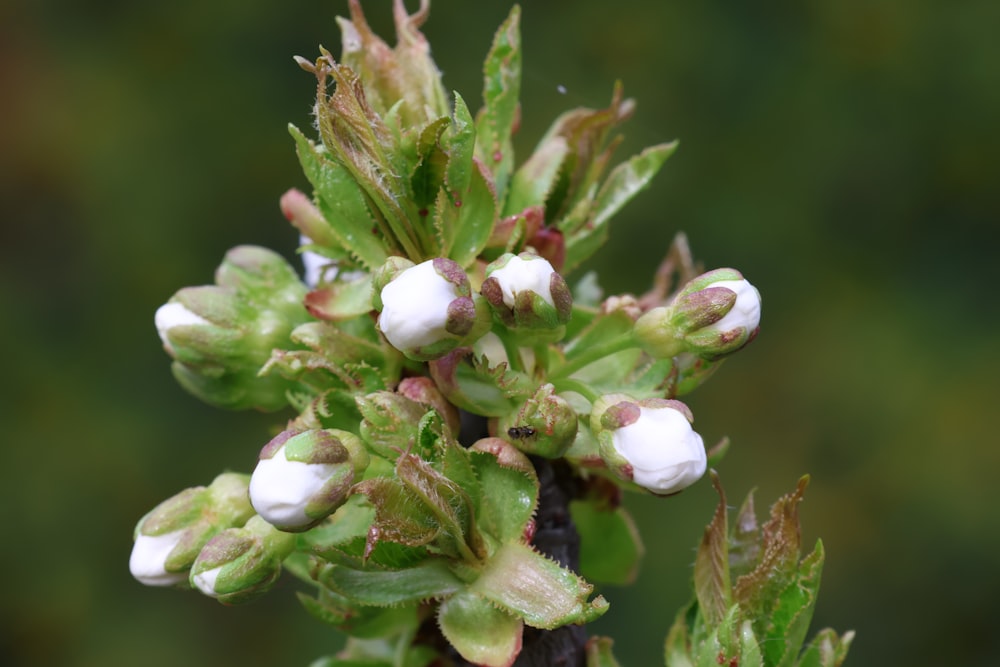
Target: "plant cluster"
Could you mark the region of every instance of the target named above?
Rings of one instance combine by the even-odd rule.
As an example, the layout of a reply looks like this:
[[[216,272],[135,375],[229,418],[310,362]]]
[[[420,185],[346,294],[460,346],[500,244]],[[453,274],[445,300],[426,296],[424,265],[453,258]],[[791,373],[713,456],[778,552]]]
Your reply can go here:
[[[604,297],[591,273],[571,285],[565,278],[604,243],[612,216],[651,181],[676,144],[658,144],[612,167],[618,128],[634,108],[617,85],[606,109],[571,109],[557,118],[526,160],[515,161],[512,138],[519,124],[521,52],[516,6],[497,32],[484,64],[483,106],[474,116],[459,93],[448,97],[421,31],[429,3],[410,15],[399,0],[393,4],[398,43],[392,48],[372,32],[355,0],[348,19],[339,19],[344,52],[297,62],[316,78],[315,137],[289,127],[312,195],[292,189],[281,198],[281,210],[300,234],[305,279],[278,253],[247,245],[230,250],[215,274],[215,284],[181,289],[155,315],[156,326],[179,384],[200,399],[222,408],[293,412],[259,453],[252,474],[226,473],[164,501],[138,522],[130,568],[143,584],[191,587],[228,605],[256,599],[287,569],[311,587],[299,598],[310,613],[349,635],[345,650],[316,664],[386,666],[556,664],[539,638],[569,627],[566,664],[615,665],[610,640],[583,636],[579,626],[606,613],[609,604],[590,583],[626,583],[634,576],[643,546],[620,497],[623,490],[671,497],[699,479],[726,450],[726,442],[707,450],[681,397],[695,389],[759,331],[760,295],[736,269],[696,270],[683,236],[677,235],[646,294]],[[741,510],[735,531],[727,529],[724,496],[697,557],[694,602],[678,616],[665,647],[670,665],[838,665],[850,642],[826,631],[798,658],[819,582],[822,547],[799,564],[797,505],[805,484],[772,509],[772,520],[758,530],[750,503]]]

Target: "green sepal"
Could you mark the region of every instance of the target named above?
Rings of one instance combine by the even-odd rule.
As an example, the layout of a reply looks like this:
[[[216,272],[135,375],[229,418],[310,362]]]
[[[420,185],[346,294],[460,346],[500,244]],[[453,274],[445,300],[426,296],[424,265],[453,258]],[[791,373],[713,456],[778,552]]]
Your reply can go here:
[[[499,199],[503,201],[508,179],[514,163],[513,149],[511,141],[517,118],[520,92],[521,58],[519,26],[520,8],[515,4],[504,22],[497,31],[484,64],[484,87],[483,94],[484,106],[476,120],[476,147],[479,158],[492,173]]]
[[[526,471],[503,465],[495,454],[483,451],[472,451],[470,457],[481,487],[484,491],[479,499],[477,525],[499,543],[523,539],[525,527],[534,515],[538,500],[539,483],[533,468]]]
[[[646,187],[665,161],[676,148],[676,142],[649,147],[624,163],[616,166],[598,191],[594,200],[590,206],[585,224],[566,234],[566,258],[563,273],[568,273],[591,255],[606,242],[608,234],[608,220],[640,191]]]
[[[574,573],[542,555],[523,542],[510,542],[501,546],[487,562],[480,575],[467,589],[479,594],[499,607],[519,616],[530,626],[545,629],[553,629],[570,623],[581,624],[598,619],[609,607],[602,595],[589,602],[587,600],[594,587]]]
[[[364,192],[350,171],[344,166],[332,160],[290,123],[289,130],[296,143],[297,152],[304,174],[316,191],[317,207],[327,221],[335,220],[337,225],[329,225],[329,237],[322,239],[312,239],[317,245],[345,248],[369,270],[374,270],[384,263],[389,253],[383,235],[371,234],[375,221],[366,201]]]
[[[612,638],[601,636],[594,636],[588,640],[585,648],[587,658],[586,667],[620,667],[619,663],[615,658],[612,652],[613,642]]]
[[[437,620],[443,635],[466,661],[486,667],[509,667],[519,655],[522,645],[523,623],[522,619],[499,609],[483,598],[464,589],[442,602],[438,610]]]
[[[570,513],[580,535],[580,573],[588,580],[606,584],[625,585],[632,583],[637,575],[644,548],[637,528],[631,516],[623,506],[611,507],[606,502],[595,497],[570,502]]]
[[[356,604],[381,607],[418,603],[430,599],[440,599],[451,595],[462,589],[463,583],[447,566],[446,561],[439,559],[429,559],[405,569],[393,570],[372,569],[360,570],[343,566],[334,566],[325,571],[320,579],[322,584],[337,592]]]
[[[804,651],[798,663],[798,667],[838,667],[843,664],[854,637],[854,631],[849,631],[838,637],[837,633],[828,627],[819,631]]]

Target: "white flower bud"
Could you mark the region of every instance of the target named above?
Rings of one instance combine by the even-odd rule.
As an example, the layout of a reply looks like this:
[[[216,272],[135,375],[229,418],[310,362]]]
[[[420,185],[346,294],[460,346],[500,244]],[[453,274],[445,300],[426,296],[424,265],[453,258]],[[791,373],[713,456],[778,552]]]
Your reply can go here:
[[[192,575],[190,579],[194,586],[205,595],[212,597],[218,597],[216,590],[216,582],[222,570],[222,566],[218,566],[213,569]]]
[[[357,436],[346,432],[331,430],[316,430],[301,433],[283,432],[264,447],[249,484],[249,495],[252,506],[261,517],[274,527],[289,531],[303,531],[315,525],[342,504],[358,470],[362,470],[368,465],[368,458]]]
[[[195,313],[179,302],[170,302],[159,307],[154,316],[154,322],[159,336],[163,344],[167,349],[171,348],[168,338],[168,331],[177,326],[204,325],[212,325],[209,321]]]
[[[556,338],[561,336],[562,327],[569,320],[572,310],[572,295],[562,276],[555,271],[549,261],[539,256],[528,253],[517,255],[507,253],[487,266],[485,279],[481,289],[482,294],[489,303],[498,319],[509,329],[525,331],[557,333]]]
[[[383,307],[379,320],[379,327],[392,345],[401,350],[426,347],[450,336],[446,328],[448,321],[448,306],[460,296],[457,286],[439,274],[435,268],[433,261],[426,261],[402,272],[384,287],[381,293]]]
[[[129,566],[132,576],[142,584],[150,586],[170,586],[184,582],[188,579],[188,571],[170,572],[166,570],[166,560],[184,536],[185,530],[178,530],[166,534],[153,536],[140,534],[136,536],[129,562]]]
[[[647,399],[639,402],[625,401],[611,406],[600,418],[602,430],[599,434],[601,456],[616,474],[658,495],[667,495],[679,492],[702,477],[707,469],[707,458],[702,437],[692,429],[690,410],[677,400]]]
[[[735,269],[723,268],[705,273],[688,282],[667,306],[653,308],[637,319],[634,331],[635,339],[644,350],[656,358],[670,358],[686,352],[707,360],[717,360],[740,349],[750,342],[758,334],[761,315],[761,301],[759,292]]]
[[[759,293],[756,288],[743,278],[742,280],[726,280],[713,283],[711,287],[728,289],[736,294],[736,301],[730,310],[719,320],[707,326],[706,329],[723,333],[736,329],[743,328],[749,331],[755,331],[759,325],[761,314],[761,302]]]
[[[479,295],[472,294],[468,276],[456,262],[446,258],[436,258],[401,270],[397,263],[387,262],[375,280],[376,289],[382,285],[375,303],[380,310],[378,326],[391,345],[414,360],[429,360],[439,358],[460,345],[470,344],[484,334],[491,325],[489,307]]]
[[[517,294],[523,292],[533,292],[537,294],[551,306],[556,307],[550,289],[550,280],[555,271],[549,262],[543,258],[537,257],[527,260],[519,256],[513,256],[503,267],[492,271],[489,275],[497,280],[501,292],[503,303],[509,308],[514,309]]]

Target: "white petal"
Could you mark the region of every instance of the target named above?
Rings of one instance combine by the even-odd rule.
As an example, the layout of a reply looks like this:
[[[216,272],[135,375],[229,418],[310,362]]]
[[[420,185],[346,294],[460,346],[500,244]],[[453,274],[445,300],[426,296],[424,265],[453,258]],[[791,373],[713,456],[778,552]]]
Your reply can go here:
[[[296,528],[308,525],[314,521],[304,513],[306,506],[338,468],[335,464],[309,464],[298,461],[289,461],[285,454],[285,448],[281,447],[272,458],[259,461],[251,477],[249,488],[250,501],[255,510],[269,523],[278,528]]]
[[[383,309],[379,317],[379,328],[394,347],[400,350],[410,350],[427,346],[451,336],[445,329],[448,305],[458,296],[456,286],[439,275],[434,268],[432,259],[402,272],[385,286],[381,293]]]
[[[709,287],[722,287],[733,291],[737,296],[736,301],[730,311],[718,321],[708,327],[720,332],[726,332],[745,326],[749,332],[756,329],[759,324],[761,311],[761,303],[758,291],[747,280],[732,280],[713,283]]]
[[[188,579],[188,572],[167,572],[164,563],[183,535],[183,529],[156,536],[139,535],[136,539],[130,557],[129,566],[132,576],[140,582],[150,586],[168,586],[183,582]]]
[[[194,325],[210,325],[211,323],[190,310],[179,302],[171,302],[159,307],[154,316],[154,322],[158,333],[164,345],[169,346],[167,332],[175,326]]]
[[[222,565],[218,567],[204,571],[191,577],[191,579],[195,586],[204,594],[211,597],[218,597],[215,586],[218,577],[222,569]]]
[[[638,421],[612,432],[612,441],[615,448],[632,466],[633,482],[657,493],[671,493],[687,487],[703,475],[708,464],[702,437],[692,429],[686,417],[680,412],[671,408],[651,408],[641,407]]]
[[[504,304],[509,308],[514,308],[516,296],[519,292],[530,291],[537,293],[548,303],[554,307],[554,301],[551,294],[550,284],[551,276],[554,270],[550,263],[543,258],[525,260],[518,256],[514,256],[501,268],[491,272],[490,277],[495,278],[500,286]]]

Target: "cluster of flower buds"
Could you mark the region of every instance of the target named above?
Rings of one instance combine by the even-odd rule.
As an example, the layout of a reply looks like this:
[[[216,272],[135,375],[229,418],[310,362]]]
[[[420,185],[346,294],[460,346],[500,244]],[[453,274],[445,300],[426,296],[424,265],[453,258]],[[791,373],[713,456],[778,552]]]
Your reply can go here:
[[[542,489],[536,465],[575,474],[580,493],[572,521],[583,536],[614,531],[596,578],[618,584],[632,577],[642,549],[631,520],[616,499],[620,488],[663,496],[674,495],[704,476],[709,459],[688,407],[676,399],[705,381],[723,357],[745,346],[759,331],[760,295],[735,269],[679,272],[686,284],[669,297],[665,286],[653,298],[619,295],[600,301],[594,279],[570,287],[564,278],[604,243],[610,218],[654,177],[676,144],[655,145],[609,170],[615,127],[633,111],[617,86],[607,109],[576,109],[558,117],[528,160],[515,164],[512,137],[519,124],[519,10],[515,8],[498,32],[485,64],[484,107],[475,117],[458,94],[450,105],[419,26],[426,17],[426,3],[412,16],[395,0],[398,45],[392,49],[373,33],[353,0],[350,20],[341,19],[345,47],[339,63],[329,52],[299,65],[316,76],[318,140],[290,129],[313,196],[291,189],[281,198],[281,210],[300,235],[305,280],[277,253],[245,245],[229,252],[210,286],[181,289],[155,315],[156,326],[180,384],[204,401],[225,408],[298,411],[260,452],[252,475],[223,474],[209,487],[190,489],[160,505],[138,523],[130,568],[137,580],[154,585],[188,584],[228,605],[253,599],[271,587],[290,554],[289,568],[319,590],[304,603],[316,616],[369,639],[385,628],[413,637],[432,608],[443,637],[471,664],[510,666],[521,649],[524,625],[547,630],[600,617],[608,605],[581,576],[542,553],[536,518]],[[357,647],[336,664],[369,664],[369,655]],[[393,647],[398,664],[429,664],[425,653],[403,656]]]
[[[155,586],[171,586],[188,582],[191,568],[205,544],[220,532],[229,528],[243,526],[254,513],[247,494],[249,477],[233,473],[225,473],[218,476],[209,486],[189,488],[164,501],[140,519],[135,529],[133,550],[130,559],[130,571],[135,578],[145,584]]]

